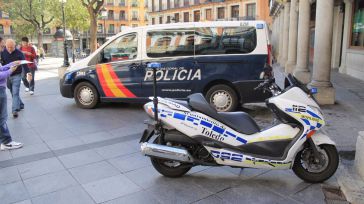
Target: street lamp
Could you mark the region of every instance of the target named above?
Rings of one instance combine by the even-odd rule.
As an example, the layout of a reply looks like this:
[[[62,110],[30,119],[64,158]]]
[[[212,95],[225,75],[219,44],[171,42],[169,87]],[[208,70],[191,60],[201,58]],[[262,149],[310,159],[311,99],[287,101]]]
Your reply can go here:
[[[105,36],[104,42],[106,42],[106,36],[107,38],[106,33],[106,19],[108,15],[107,10],[104,6],[100,11],[101,13],[101,15],[104,21],[104,38]]]
[[[64,43],[64,62],[63,66],[66,67],[68,67],[70,65],[69,62],[67,50],[66,33],[66,26],[65,19],[64,4],[65,4],[67,0],[60,0],[60,1],[62,5],[62,15],[63,23]]]

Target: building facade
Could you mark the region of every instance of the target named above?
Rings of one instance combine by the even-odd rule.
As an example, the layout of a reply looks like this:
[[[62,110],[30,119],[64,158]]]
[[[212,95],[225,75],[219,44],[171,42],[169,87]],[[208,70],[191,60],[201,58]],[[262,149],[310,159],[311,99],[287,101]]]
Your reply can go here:
[[[8,14],[0,10],[0,36],[2,36],[4,38],[12,38],[14,34],[12,28],[12,23],[10,19]]]
[[[149,16],[148,20],[149,24],[163,24],[167,23],[190,22],[206,21],[227,20],[264,20],[268,22],[268,25],[271,21],[269,14],[268,0],[148,0],[148,10]]]
[[[331,70],[336,68],[342,73],[364,80],[364,0],[271,0],[269,4],[270,6],[270,13],[273,18],[271,41],[273,45],[273,52],[278,63],[284,68],[286,73],[291,73],[303,82],[318,89],[319,93],[315,96],[321,104],[333,104],[335,101],[335,90],[331,82]]]

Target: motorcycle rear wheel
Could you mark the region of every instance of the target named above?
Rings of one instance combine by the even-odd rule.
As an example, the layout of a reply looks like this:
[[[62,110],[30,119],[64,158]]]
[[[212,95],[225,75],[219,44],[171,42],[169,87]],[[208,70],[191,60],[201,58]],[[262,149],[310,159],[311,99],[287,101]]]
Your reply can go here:
[[[308,147],[300,151],[296,156],[292,170],[298,177],[307,182],[314,183],[320,183],[330,178],[336,171],[338,167],[339,162],[339,158],[337,150],[335,146],[333,145],[324,144],[317,147],[321,157],[321,162],[318,164],[314,162],[314,158],[312,150],[310,147]]]
[[[191,166],[187,166],[180,162],[164,159],[159,158],[155,158],[151,157],[151,161],[153,166],[158,172],[164,176],[174,178],[180,177],[184,175],[192,168]],[[156,144],[161,144],[159,137],[157,137],[154,141],[153,143]]]

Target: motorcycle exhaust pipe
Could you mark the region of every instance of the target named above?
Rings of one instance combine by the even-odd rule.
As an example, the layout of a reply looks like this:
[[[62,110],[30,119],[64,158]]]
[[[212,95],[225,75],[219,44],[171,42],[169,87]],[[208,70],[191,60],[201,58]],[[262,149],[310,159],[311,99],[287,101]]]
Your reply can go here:
[[[193,162],[193,157],[189,154],[187,150],[180,148],[172,147],[164,145],[154,144],[153,144],[145,142],[141,144],[141,151],[144,156],[158,157],[159,158],[182,162],[191,163]]]

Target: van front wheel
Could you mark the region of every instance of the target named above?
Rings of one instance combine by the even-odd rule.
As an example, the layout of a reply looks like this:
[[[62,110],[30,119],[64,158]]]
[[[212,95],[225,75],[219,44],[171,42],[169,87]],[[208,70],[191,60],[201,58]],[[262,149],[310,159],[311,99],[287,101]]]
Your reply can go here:
[[[84,109],[90,109],[95,108],[99,101],[99,97],[98,93],[96,89],[93,85],[88,82],[81,82],[75,87],[74,92],[74,96],[77,106]]]
[[[213,86],[207,91],[206,96],[207,101],[219,112],[229,112],[233,111],[237,108],[238,104],[238,98],[236,92],[230,87],[226,85],[220,84],[221,85],[217,85]]]

